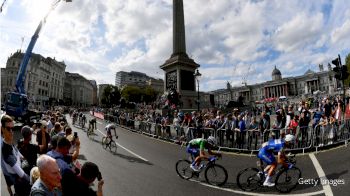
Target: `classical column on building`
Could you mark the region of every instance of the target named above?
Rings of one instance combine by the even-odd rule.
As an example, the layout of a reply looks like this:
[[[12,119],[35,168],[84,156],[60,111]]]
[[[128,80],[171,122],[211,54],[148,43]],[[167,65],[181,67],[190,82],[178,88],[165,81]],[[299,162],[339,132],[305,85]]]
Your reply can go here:
[[[280,97],[282,93],[281,92],[281,85],[278,86],[279,94],[278,92],[278,97]]]

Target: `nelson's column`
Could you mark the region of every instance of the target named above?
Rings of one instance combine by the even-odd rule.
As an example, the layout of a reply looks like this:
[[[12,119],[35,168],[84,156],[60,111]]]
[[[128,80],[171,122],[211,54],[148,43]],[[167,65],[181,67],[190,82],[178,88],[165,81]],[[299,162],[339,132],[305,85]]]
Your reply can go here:
[[[186,53],[185,32],[184,18],[183,5],[183,0],[173,0],[173,52],[168,60],[166,60],[164,64],[159,67],[164,70],[165,74],[165,80],[164,90],[168,91],[172,89],[177,91],[181,96],[181,100],[183,104],[182,108],[186,109],[195,108],[196,106],[195,100],[197,99],[195,84],[194,72],[200,65],[194,62],[194,60],[188,57]]]

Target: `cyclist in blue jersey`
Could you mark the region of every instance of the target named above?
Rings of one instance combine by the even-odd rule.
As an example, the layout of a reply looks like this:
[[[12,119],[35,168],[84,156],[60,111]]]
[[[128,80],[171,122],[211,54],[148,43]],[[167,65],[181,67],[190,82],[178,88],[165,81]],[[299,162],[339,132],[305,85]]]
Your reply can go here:
[[[197,172],[200,171],[200,164],[202,159],[204,159],[208,160],[209,158],[210,157],[206,155],[205,150],[206,149],[208,150],[208,154],[211,155],[213,155],[221,157],[221,154],[219,153],[212,152],[211,149],[216,146],[216,140],[213,136],[209,136],[208,139],[199,138],[193,139],[190,141],[187,147],[186,151],[195,157],[195,159],[191,165],[191,169]]]
[[[294,136],[290,134],[287,134],[284,139],[279,139],[269,140],[269,141],[262,144],[262,149],[261,147],[257,156],[266,163],[267,163],[267,167],[264,170],[265,173],[268,172],[265,181],[262,185],[271,187],[275,185],[275,184],[270,181],[272,176],[273,172],[277,166],[277,162],[281,164],[285,167],[291,168],[294,165],[285,163],[285,154],[284,150],[287,146],[288,149],[294,140]],[[274,154],[274,152],[278,152],[278,161],[276,161]]]

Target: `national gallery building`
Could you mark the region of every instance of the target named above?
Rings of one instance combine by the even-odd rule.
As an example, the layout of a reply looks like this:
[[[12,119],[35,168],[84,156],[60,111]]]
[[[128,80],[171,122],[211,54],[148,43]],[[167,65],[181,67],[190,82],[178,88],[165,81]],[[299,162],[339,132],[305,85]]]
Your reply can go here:
[[[328,71],[312,72],[314,71],[309,70],[303,75],[300,76],[283,78],[281,72],[275,67],[272,73],[272,80],[257,84],[240,86],[238,87],[233,87],[228,83],[226,89],[221,89],[210,92],[214,97],[215,106],[224,106],[231,100],[236,101],[241,96],[245,104],[248,104],[268,98],[278,98],[282,96],[291,97],[300,97],[305,96],[307,97],[313,95],[313,93],[317,91],[321,91],[329,94],[333,94],[338,91],[337,88],[342,88],[342,84],[334,78],[334,72],[329,69],[328,67]]]

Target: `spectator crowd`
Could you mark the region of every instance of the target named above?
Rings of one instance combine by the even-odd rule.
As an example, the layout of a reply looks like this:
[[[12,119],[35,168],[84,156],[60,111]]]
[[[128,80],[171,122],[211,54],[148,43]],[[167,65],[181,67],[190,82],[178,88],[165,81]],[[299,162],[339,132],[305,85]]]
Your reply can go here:
[[[104,183],[102,176],[96,164],[91,162],[86,162],[81,166],[78,160],[81,145],[78,136],[72,133],[72,129],[68,124],[64,114],[58,111],[53,112],[49,111],[43,116],[41,120],[30,125],[23,126],[20,131],[22,136],[16,143],[14,140],[14,131],[15,127],[13,119],[7,115],[1,116],[1,167],[6,183],[9,195],[26,196],[53,195],[51,196],[68,195],[94,195],[103,196],[102,188]],[[90,184],[98,178],[98,185],[96,191],[91,188]],[[36,139],[32,142],[33,134]]]
[[[151,105],[146,105],[138,104],[135,110],[128,110],[117,108],[104,109],[104,118],[109,121],[135,129],[151,132],[160,137],[176,140],[176,141],[187,140],[198,137],[207,137],[212,134],[217,137],[220,146],[242,149],[258,149],[261,143],[271,138],[282,138],[287,134],[293,134],[297,138],[295,147],[305,147],[310,145],[311,141],[311,135],[316,133],[317,145],[324,145],[321,137],[326,137],[328,143],[332,143],[338,139],[337,137],[340,133],[340,128],[344,123],[344,112],[346,112],[345,118],[349,117],[350,111],[349,104],[346,108],[341,98],[337,97],[325,97],[311,102],[308,100],[301,100],[295,103],[279,102],[272,104],[265,104],[260,107],[255,107],[248,110],[240,111],[237,107],[231,110],[209,109],[203,109],[199,111],[165,110],[158,110]]]

